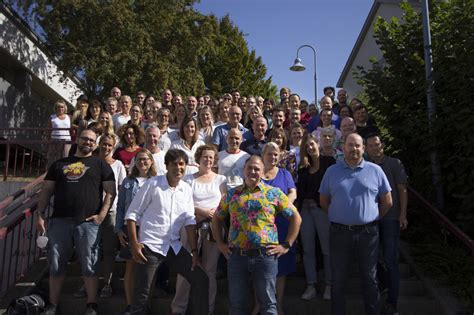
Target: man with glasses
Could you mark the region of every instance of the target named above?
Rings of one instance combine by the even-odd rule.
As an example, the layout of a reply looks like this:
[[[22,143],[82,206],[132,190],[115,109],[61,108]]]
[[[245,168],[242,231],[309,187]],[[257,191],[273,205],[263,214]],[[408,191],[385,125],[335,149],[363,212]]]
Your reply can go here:
[[[217,149],[219,152],[227,149],[227,135],[230,129],[235,128],[241,131],[243,140],[247,140],[252,138],[252,133],[239,122],[242,118],[242,111],[239,107],[234,105],[230,108],[229,113],[229,120],[227,124],[217,127],[214,131],[212,140],[212,144],[216,145]]]
[[[51,196],[54,195],[54,208],[48,226],[47,235],[49,240],[48,245],[48,261],[50,269],[49,286],[50,304],[43,314],[48,315],[56,314],[67,265],[74,247],[80,264],[87,295],[86,315],[96,315],[98,307],[96,301],[98,287],[99,251],[100,238],[99,227],[113,203],[116,192],[114,174],[108,163],[92,154],[97,145],[96,142],[97,136],[95,132],[89,129],[85,129],[79,135],[77,152],[72,156],[58,160],[51,165],[45,178],[38,204],[38,215],[36,224],[38,232],[43,234],[46,230],[45,221],[45,211]]]

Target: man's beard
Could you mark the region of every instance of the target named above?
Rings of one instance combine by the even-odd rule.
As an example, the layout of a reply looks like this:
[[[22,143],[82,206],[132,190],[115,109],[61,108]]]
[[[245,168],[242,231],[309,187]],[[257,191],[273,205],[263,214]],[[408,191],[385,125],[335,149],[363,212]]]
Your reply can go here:
[[[94,148],[89,146],[79,146],[79,148],[78,148],[82,154],[86,155],[92,152],[93,152]]]

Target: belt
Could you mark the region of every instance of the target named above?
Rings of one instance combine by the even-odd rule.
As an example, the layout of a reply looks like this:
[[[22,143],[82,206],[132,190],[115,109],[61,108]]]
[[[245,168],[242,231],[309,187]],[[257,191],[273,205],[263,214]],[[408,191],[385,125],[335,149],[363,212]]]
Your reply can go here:
[[[264,247],[260,247],[262,248],[250,249],[232,248],[232,252],[236,252],[238,255],[243,256],[254,257],[262,255],[265,256],[267,255],[267,249]]]
[[[343,229],[345,229],[351,231],[358,231],[364,229],[368,227],[376,226],[378,223],[378,221],[373,221],[371,222],[366,224],[360,225],[347,225],[334,222],[331,222],[331,225],[338,228]]]

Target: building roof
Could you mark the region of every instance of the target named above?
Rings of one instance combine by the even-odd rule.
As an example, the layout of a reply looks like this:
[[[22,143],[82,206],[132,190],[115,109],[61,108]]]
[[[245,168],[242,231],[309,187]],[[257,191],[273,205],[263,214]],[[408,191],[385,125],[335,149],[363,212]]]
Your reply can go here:
[[[377,16],[378,11],[380,6],[384,4],[399,4],[403,1],[399,0],[374,0],[374,2],[362,27],[362,28],[346,63],[337,82],[337,87],[342,87],[345,78],[349,75],[353,67],[353,63],[359,51],[361,46]],[[407,0],[411,5],[415,5],[419,4],[421,0]]]

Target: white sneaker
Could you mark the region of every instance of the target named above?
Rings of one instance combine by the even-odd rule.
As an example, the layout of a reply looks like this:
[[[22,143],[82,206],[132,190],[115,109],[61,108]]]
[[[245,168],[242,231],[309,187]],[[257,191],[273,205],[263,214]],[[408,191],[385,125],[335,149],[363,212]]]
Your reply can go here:
[[[331,287],[330,285],[326,285],[323,296],[324,301],[325,300],[331,300]]]
[[[316,298],[316,287],[315,289],[314,285],[308,285],[304,293],[302,294],[301,299],[306,300],[311,300],[315,298]]]

